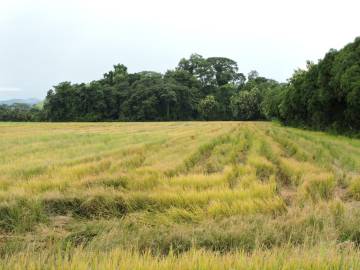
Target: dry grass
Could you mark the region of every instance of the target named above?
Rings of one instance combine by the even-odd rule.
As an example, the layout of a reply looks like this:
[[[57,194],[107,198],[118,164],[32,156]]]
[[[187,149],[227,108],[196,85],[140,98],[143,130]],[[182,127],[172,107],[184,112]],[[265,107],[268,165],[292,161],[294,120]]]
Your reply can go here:
[[[7,269],[80,269],[251,269],[355,269],[359,268],[360,224],[359,202],[360,198],[360,141],[326,134],[281,127],[271,123],[233,122],[181,122],[177,123],[81,123],[77,124],[53,123],[32,124],[0,123],[0,268]],[[287,256],[294,256],[288,261]]]

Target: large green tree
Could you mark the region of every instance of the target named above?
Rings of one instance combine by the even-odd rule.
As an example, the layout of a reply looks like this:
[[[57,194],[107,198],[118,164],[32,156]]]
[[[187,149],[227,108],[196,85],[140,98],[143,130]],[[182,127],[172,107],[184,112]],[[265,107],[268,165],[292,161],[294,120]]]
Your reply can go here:
[[[242,91],[235,95],[231,97],[230,105],[233,116],[237,120],[256,120],[261,118],[261,113],[260,108],[261,100],[260,91],[256,88],[254,88],[249,91]]]

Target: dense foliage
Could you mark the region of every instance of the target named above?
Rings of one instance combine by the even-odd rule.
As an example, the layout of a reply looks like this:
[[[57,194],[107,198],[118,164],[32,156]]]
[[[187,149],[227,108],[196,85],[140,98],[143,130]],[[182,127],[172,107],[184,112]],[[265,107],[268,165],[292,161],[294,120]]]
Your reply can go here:
[[[275,113],[279,118],[286,123],[313,127],[319,129],[329,128],[337,130],[360,130],[360,37],[353,42],[338,51],[331,49],[317,65],[308,61],[307,70],[297,70],[289,81],[289,85],[281,92],[276,94],[274,98],[274,102],[279,102],[278,109]]]
[[[25,104],[15,103],[16,104],[8,105],[0,105],[0,121],[38,121],[42,120],[42,113],[40,109],[38,107]]]
[[[260,109],[262,98],[266,92],[279,85],[277,82],[261,77],[254,71],[250,73],[247,79],[238,69],[237,63],[231,59],[219,57],[204,58],[197,54],[192,54],[189,59],[182,59],[174,70],[167,71],[164,75],[156,72],[147,71],[136,73],[129,73],[124,65],[116,65],[113,70],[105,74],[102,79],[88,84],[72,84],[68,82],[60,83],[48,92],[44,108],[45,118],[51,121],[105,121],[109,120],[142,121],[197,120],[224,120],[239,119],[252,120],[266,118]],[[241,101],[244,94],[246,100]]]

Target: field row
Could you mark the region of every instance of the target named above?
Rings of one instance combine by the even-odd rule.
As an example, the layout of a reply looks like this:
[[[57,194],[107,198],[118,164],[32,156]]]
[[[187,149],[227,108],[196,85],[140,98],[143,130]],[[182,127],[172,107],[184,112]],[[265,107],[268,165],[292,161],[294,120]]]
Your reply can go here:
[[[249,252],[256,257],[262,252],[268,252],[269,260],[280,255],[272,255],[272,250],[291,250],[288,252],[304,252],[303,256],[309,256],[309,266],[321,259],[311,257],[306,250],[323,248],[334,253],[334,265],[341,265],[341,251],[344,247],[355,257],[360,241],[360,140],[282,127],[272,123],[252,122],[180,122],[176,123],[15,124],[0,123],[1,132],[0,183],[0,256],[6,257],[6,265],[16,265],[13,255],[31,263],[41,263],[43,256],[57,256],[55,252],[80,252],[85,256],[99,252],[116,252],[113,263],[118,264],[119,253],[133,252],[140,266],[146,263],[147,257],[141,257],[144,252],[153,255],[183,254],[184,261],[195,252],[199,258],[212,256],[209,252],[218,252],[224,256],[230,252]],[[165,268],[173,261],[167,256],[163,261],[153,260],[154,267]],[[69,258],[68,267],[79,268],[82,262]],[[303,265],[294,261],[288,269]],[[239,263],[229,255],[230,265]],[[277,264],[269,264],[268,269],[276,268]],[[253,257],[249,263],[258,265]],[[218,257],[218,263],[226,257]],[[243,253],[241,259],[248,260]]]

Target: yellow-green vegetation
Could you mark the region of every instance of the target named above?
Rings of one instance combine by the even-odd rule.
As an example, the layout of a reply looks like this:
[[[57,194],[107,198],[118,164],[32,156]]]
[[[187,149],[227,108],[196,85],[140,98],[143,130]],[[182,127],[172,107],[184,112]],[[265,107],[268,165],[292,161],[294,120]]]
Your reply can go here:
[[[256,122],[169,122],[158,123],[0,123],[0,269],[279,269],[360,269],[360,152],[360,140],[291,128],[285,128],[272,123]]]

